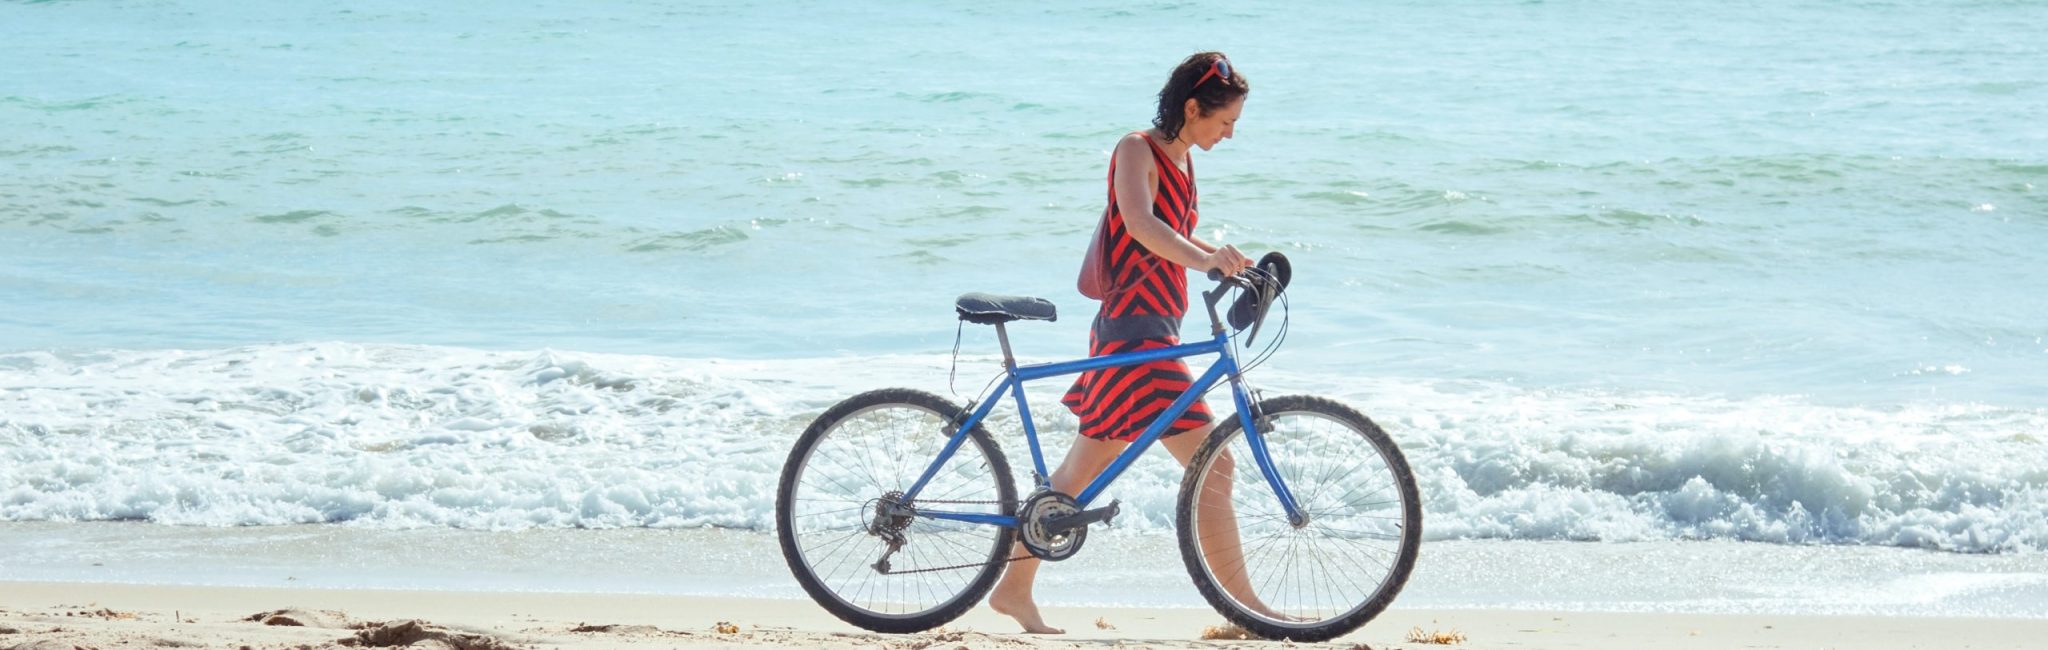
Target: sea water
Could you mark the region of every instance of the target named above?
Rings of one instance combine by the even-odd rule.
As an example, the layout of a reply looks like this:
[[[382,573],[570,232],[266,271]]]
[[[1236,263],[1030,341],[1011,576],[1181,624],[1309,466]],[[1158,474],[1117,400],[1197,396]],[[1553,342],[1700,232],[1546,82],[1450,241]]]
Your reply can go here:
[[[1196,48],[1225,50],[1254,88],[1235,139],[1194,155],[1205,239],[1293,259],[1286,346],[1252,375],[1268,393],[1325,393],[1358,407],[1392,432],[1418,473],[1430,547],[1456,550],[1417,572],[1451,585],[1430,603],[1628,608],[1629,594],[1681,608],[1760,600],[1735,588],[1674,595],[1651,588],[1679,566],[1706,572],[1756,552],[1796,566],[1849,566],[1784,591],[1858,593],[1964,573],[2037,606],[2048,526],[2048,75],[2039,2],[1925,3],[1302,3],[1268,10],[1226,3],[873,6],[861,3],[533,3],[484,9],[384,4],[0,3],[0,515],[0,544],[97,545],[99,522],[172,545],[200,526],[428,536],[588,530],[650,553],[668,538],[631,531],[734,530],[713,548],[771,530],[776,475],[795,435],[830,403],[860,390],[899,385],[973,398],[1000,367],[991,331],[957,331],[949,302],[968,290],[1047,296],[1064,318],[1010,328],[1027,362],[1082,355],[1092,305],[1070,287],[1100,206],[1109,147],[1146,122],[1167,69]],[[1155,554],[1166,569],[1177,467],[1158,454],[1113,488],[1127,512],[1090,550]],[[1526,574],[1465,570],[1528,547],[1562,568],[1652,549],[1628,588],[1517,594]],[[0,578],[176,580],[154,571],[73,576],[82,552],[0,562]],[[1054,379],[1029,391],[1055,462],[1072,427]],[[1015,466],[1029,461],[1013,415],[993,426]]]

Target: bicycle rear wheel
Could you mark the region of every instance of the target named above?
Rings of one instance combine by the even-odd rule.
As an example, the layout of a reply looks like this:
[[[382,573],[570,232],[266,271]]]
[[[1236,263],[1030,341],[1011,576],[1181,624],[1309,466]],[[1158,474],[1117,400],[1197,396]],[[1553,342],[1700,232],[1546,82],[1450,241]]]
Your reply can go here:
[[[1393,441],[1364,415],[1333,400],[1289,395],[1260,402],[1259,440],[1272,467],[1306,518],[1292,521],[1273,487],[1255,461],[1254,442],[1235,415],[1219,425],[1190,462],[1177,505],[1177,527],[1184,563],[1202,594],[1226,618],[1265,638],[1321,642],[1354,631],[1384,610],[1400,591],[1414,566],[1421,534],[1421,507],[1411,471]]]
[[[776,506],[778,536],[787,563],[802,587],[824,608],[848,623],[882,633],[920,632],[949,622],[980,601],[997,580],[1016,536],[1013,528],[909,515],[918,508],[1015,516],[1015,483],[1002,452],[979,425],[912,503],[900,498],[939,455],[962,411],[939,396],[908,389],[888,389],[859,394],[831,407],[808,427],[792,450],[782,473]]]

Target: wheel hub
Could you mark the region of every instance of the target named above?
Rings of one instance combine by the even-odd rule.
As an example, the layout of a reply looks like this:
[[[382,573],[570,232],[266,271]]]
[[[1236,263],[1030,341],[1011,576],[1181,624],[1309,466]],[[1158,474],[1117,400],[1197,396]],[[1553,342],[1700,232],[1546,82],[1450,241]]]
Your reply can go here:
[[[892,533],[898,533],[909,526],[914,518],[910,510],[903,502],[903,493],[899,491],[891,491],[879,498],[869,501],[867,528],[869,533],[878,536],[887,536]]]

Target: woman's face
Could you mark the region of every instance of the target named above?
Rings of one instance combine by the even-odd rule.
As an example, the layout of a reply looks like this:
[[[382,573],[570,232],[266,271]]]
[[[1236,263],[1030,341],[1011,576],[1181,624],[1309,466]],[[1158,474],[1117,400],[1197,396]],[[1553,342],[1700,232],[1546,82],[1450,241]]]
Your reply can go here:
[[[1190,99],[1186,102],[1187,119],[1181,131],[1182,138],[1205,151],[1211,150],[1215,145],[1234,136],[1234,127],[1241,114],[1245,99],[1241,97],[1228,105],[1205,116],[1201,114],[1196,100]]]

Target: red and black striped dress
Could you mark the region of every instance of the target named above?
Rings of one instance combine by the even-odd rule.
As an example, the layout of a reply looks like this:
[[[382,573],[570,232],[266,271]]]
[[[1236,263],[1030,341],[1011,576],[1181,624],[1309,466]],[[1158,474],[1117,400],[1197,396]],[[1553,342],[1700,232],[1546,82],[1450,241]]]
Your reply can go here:
[[[1178,326],[1188,307],[1186,268],[1147,250],[1129,234],[1124,225],[1124,211],[1118,209],[1114,190],[1115,162],[1111,161],[1108,217],[1102,245],[1111,282],[1091,328],[1090,357],[1167,347],[1179,344]],[[1080,433],[1095,439],[1132,441],[1194,383],[1188,365],[1180,358],[1084,372],[1065,394],[1061,401],[1080,418]],[[1158,179],[1151,214],[1185,238],[1197,225],[1196,194],[1191,157],[1185,174],[1147,134],[1140,134],[1151,147]],[[1206,404],[1198,399],[1168,427],[1165,435],[1174,435],[1208,424],[1213,418]]]

